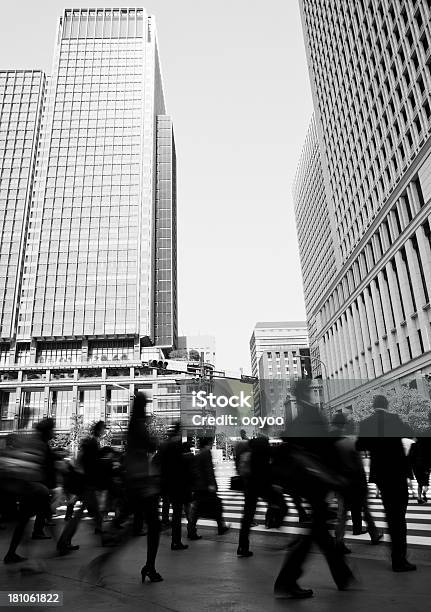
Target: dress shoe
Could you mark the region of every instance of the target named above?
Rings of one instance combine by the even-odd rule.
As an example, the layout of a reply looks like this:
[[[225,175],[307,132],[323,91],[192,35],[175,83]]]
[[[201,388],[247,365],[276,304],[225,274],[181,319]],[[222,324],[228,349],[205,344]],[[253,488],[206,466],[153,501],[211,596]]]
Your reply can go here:
[[[367,533],[367,531],[368,530],[360,528],[362,529],[353,529],[352,531],[352,535],[356,536],[358,535],[362,535]]]
[[[228,525],[224,525],[223,527],[218,530],[218,535],[223,535],[229,531],[230,530],[230,526]]]
[[[188,535],[188,539],[192,541],[196,541],[202,539],[202,536],[197,534],[191,534],[193,535]]]
[[[382,530],[379,530],[377,531],[371,535],[371,542],[373,545],[377,545],[383,538],[384,534]]]
[[[64,556],[71,552],[78,550],[80,549],[79,545],[74,545],[68,544],[70,545],[57,545],[57,550],[60,556]]]
[[[313,593],[312,589],[303,589],[296,584],[289,588],[282,589],[278,588],[274,590],[275,596],[279,598],[303,599],[312,597]]]
[[[238,548],[237,551],[237,556],[240,557],[245,558],[253,556],[253,552],[247,549]]]
[[[407,561],[405,561],[400,563],[392,564],[392,570],[395,572],[403,572],[416,571],[417,568],[416,565],[412,564]]]
[[[171,550],[174,551],[183,550],[188,549],[188,545],[186,545],[181,542],[177,543],[171,543]]]
[[[147,566],[145,566],[141,569],[141,573],[142,583],[146,582],[144,581],[147,576],[151,582],[159,582],[163,581],[163,579],[161,575],[153,568],[147,568]]]

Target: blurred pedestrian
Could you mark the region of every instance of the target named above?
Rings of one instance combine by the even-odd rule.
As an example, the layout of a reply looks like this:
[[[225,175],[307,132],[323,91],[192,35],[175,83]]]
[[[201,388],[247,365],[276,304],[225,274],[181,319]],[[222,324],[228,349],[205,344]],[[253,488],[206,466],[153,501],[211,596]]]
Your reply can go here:
[[[374,413],[360,423],[359,436],[356,447],[360,450],[369,450],[371,463],[370,470],[373,474],[373,478],[379,489],[385,511],[392,544],[392,569],[396,572],[404,572],[416,570],[416,566],[407,561],[407,536],[406,513],[409,498],[407,480],[410,475],[410,466],[403,447],[402,438],[413,438],[413,433],[410,427],[401,420],[399,416],[388,411],[389,403],[386,397],[382,395],[378,395],[373,398]]]
[[[221,499],[217,496],[217,484],[214,471],[211,450],[213,443],[213,438],[208,437],[204,437],[199,439],[199,451],[195,458],[194,472],[194,499],[191,505],[188,527],[188,539],[193,540],[200,539],[196,531],[196,527],[199,517],[203,516],[211,518],[217,522],[219,536],[225,534],[229,529],[223,518],[223,508]]]
[[[95,534],[102,534],[102,517],[96,492],[99,485],[101,476],[100,449],[100,440],[104,435],[106,428],[104,421],[98,421],[93,426],[91,430],[91,435],[84,439],[81,444],[80,452],[78,458],[78,463],[83,475],[82,490],[78,495],[81,505],[74,513],[63,530],[57,543],[57,549],[60,555],[64,555],[72,551],[79,549],[79,545],[72,545],[72,539],[76,532],[85,510],[95,519]]]
[[[177,551],[186,549],[189,547],[182,543],[181,530],[181,523],[183,507],[187,500],[187,483],[190,479],[187,473],[187,464],[184,460],[180,423],[175,423],[168,432],[168,439],[160,446],[160,459],[162,483],[162,493],[167,499],[172,506],[172,529],[171,550]]]
[[[335,530],[336,543],[343,554],[351,551],[345,546],[344,539],[347,514],[350,510],[352,521],[352,529],[353,535],[359,535],[363,533],[362,526],[362,512],[367,525],[367,529],[373,544],[378,544],[384,534],[376,525],[369,509],[367,500],[368,490],[366,476],[361,457],[356,448],[356,437],[347,435],[345,430],[351,431],[348,421],[343,413],[339,413],[334,416],[332,423],[335,449],[339,459],[339,469],[341,474],[346,480],[346,486],[337,493],[338,505],[338,518]]]
[[[302,573],[302,568],[314,540],[323,552],[336,585],[341,590],[346,589],[353,579],[352,573],[330,534],[327,526],[328,510],[326,499],[329,492],[340,488],[343,484],[343,480],[336,471],[337,462],[332,440],[330,439],[327,425],[319,411],[318,407],[311,403],[311,392],[308,380],[301,380],[296,382],[294,389],[298,411],[298,416],[289,428],[289,442],[284,445],[286,471],[284,476],[286,485],[292,493],[305,499],[311,507],[311,526],[308,533],[299,535],[290,545],[282,566],[274,585],[275,595],[299,599],[313,597],[313,590],[299,587],[298,580]]]

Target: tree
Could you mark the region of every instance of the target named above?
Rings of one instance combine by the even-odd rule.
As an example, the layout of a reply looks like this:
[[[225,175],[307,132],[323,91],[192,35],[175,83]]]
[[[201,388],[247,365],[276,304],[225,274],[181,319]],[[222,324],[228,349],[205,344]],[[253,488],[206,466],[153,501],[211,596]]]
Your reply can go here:
[[[360,421],[373,413],[372,401],[375,395],[383,395],[389,400],[389,411],[398,414],[403,421],[407,423],[415,430],[424,429],[429,426],[428,419],[428,414],[431,410],[431,401],[416,390],[404,385],[400,385],[390,389],[380,388],[369,391],[357,397],[352,405],[353,409],[353,416],[356,421]]]
[[[176,349],[169,352],[169,358],[175,360],[187,360],[188,357],[186,349]]]
[[[192,348],[189,352],[189,360],[194,361],[200,361],[200,354],[197,350],[193,349]]]

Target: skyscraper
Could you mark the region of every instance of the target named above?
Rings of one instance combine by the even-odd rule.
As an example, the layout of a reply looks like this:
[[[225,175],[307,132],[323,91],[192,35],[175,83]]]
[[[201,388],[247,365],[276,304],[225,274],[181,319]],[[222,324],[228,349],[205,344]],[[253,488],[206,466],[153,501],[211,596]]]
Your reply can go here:
[[[431,6],[429,2],[360,0],[350,3],[301,1],[305,43],[313,95],[317,130],[332,241],[336,268],[332,280],[322,289],[315,307],[317,324],[316,335],[322,360],[327,363],[330,379],[386,382],[396,378],[420,376],[430,371],[431,327],[429,296],[431,285],[431,234],[429,218],[431,207],[430,169],[431,83]],[[302,207],[316,215],[312,197]],[[338,395],[348,394],[350,387],[340,382]],[[321,264],[318,252],[312,263],[317,272]],[[327,219],[317,222],[318,232],[326,227]],[[318,234],[311,232],[308,239],[315,240]]]
[[[317,306],[321,296],[334,276],[336,269],[334,242],[329,213],[328,201],[326,196],[316,124],[313,116],[309,127],[296,173],[293,192],[294,198],[298,240],[302,270],[305,304],[306,308],[310,348],[312,359],[311,368],[315,377],[327,375],[322,370],[317,335]],[[310,241],[310,235],[315,238]]]
[[[88,420],[105,417],[112,401],[127,407],[129,394],[134,392],[143,358],[160,354],[151,347],[169,350],[177,344],[176,243],[176,163],[172,121],[166,112],[155,21],[143,8],[66,9],[59,23],[52,71],[46,92],[43,73],[2,73],[5,109],[12,99],[12,111],[1,119],[10,143],[12,130],[18,130],[15,143],[4,150],[4,166],[12,158],[9,190],[19,179],[19,199],[7,194],[7,207],[19,211],[9,229],[12,239],[4,235],[1,242],[0,266],[6,277],[1,351],[4,363],[18,380],[3,391],[3,403],[9,404],[11,396],[16,398],[15,417],[23,423],[22,412],[32,414],[30,421],[47,414],[71,414],[79,411]],[[26,146],[31,136],[33,145],[20,159],[17,149],[23,138]],[[19,121],[28,111],[27,134],[20,133]],[[13,288],[9,266],[17,264],[18,274]],[[19,107],[19,96],[33,96]],[[29,77],[32,87],[29,94],[26,89]],[[19,175],[19,167],[28,168]]]

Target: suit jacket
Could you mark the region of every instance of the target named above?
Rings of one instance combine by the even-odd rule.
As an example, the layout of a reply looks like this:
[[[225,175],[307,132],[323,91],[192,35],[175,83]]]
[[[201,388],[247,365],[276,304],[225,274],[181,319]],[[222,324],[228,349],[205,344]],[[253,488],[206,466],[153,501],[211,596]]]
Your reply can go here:
[[[399,483],[405,481],[410,475],[410,466],[403,447],[402,438],[410,438],[414,436],[410,427],[402,421],[398,415],[379,409],[360,423],[359,436],[357,443],[358,450],[370,450],[370,472],[373,476],[373,480],[378,485],[389,483]]]
[[[203,448],[195,457],[195,479],[194,490],[200,492],[208,492],[210,486],[217,488],[217,484],[214,471],[211,450],[208,448]]]

